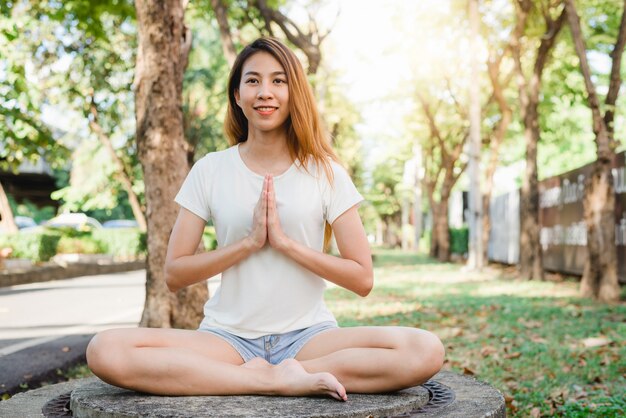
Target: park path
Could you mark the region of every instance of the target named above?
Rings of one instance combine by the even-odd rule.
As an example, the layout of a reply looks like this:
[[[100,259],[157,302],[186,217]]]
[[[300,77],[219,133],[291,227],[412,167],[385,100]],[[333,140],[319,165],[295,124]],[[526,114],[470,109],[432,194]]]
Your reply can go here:
[[[106,328],[129,326],[136,326],[140,318],[145,296],[145,270],[82,277],[71,279],[14,286],[0,289],[0,357],[13,353],[38,344],[42,344],[68,335],[85,334],[92,334]]]

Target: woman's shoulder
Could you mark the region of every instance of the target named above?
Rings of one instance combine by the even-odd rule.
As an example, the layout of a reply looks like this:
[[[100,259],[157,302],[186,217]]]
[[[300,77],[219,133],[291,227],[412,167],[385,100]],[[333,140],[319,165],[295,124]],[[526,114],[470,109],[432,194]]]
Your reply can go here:
[[[342,180],[348,179],[349,175],[347,170],[340,162],[330,158],[320,161],[315,161],[312,157],[307,166],[307,172],[318,179],[331,184],[335,182],[338,178]]]
[[[236,145],[223,150],[213,151],[206,154],[197,160],[194,165],[196,165],[201,168],[208,168],[213,167],[222,163],[229,161],[232,157],[233,153],[236,149]]]

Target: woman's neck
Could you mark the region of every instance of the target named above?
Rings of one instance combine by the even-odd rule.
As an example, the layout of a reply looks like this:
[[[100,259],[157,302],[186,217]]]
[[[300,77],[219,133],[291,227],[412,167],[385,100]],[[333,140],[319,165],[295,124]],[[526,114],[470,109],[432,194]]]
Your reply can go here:
[[[240,145],[240,149],[243,148],[247,154],[251,155],[258,159],[266,160],[267,162],[276,161],[287,159],[291,160],[291,155],[289,152],[289,148],[287,145],[287,136],[285,132],[256,132],[249,130],[246,142]]]
[[[246,165],[254,171],[260,173],[262,172],[276,175],[282,173],[291,166],[293,160],[288,148],[286,134],[281,134],[263,133],[254,135],[249,133],[247,141],[239,144],[239,148],[240,154]]]

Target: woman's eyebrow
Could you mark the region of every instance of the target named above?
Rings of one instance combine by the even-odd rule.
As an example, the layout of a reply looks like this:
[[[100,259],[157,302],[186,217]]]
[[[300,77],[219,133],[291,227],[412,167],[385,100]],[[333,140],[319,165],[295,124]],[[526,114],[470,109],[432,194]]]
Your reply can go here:
[[[261,74],[255,71],[246,71],[248,72],[244,73],[244,76],[253,75],[257,76],[261,76]],[[286,73],[283,71],[276,71],[269,74],[272,76],[281,75],[286,76]]]

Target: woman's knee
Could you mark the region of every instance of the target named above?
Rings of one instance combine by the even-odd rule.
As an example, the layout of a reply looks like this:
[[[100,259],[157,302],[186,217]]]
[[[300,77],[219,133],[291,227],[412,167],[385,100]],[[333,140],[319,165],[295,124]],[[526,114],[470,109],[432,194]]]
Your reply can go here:
[[[89,343],[86,350],[86,355],[87,363],[92,372],[98,376],[103,377],[112,373],[116,367],[116,360],[120,358],[118,352],[123,349],[125,343],[122,330],[107,330],[99,333],[94,336]]]
[[[422,384],[440,371],[443,365],[445,354],[445,349],[440,339],[434,334],[428,331],[422,330],[414,330],[409,340],[408,346],[409,366],[406,370],[410,370],[411,378],[414,385]]]

